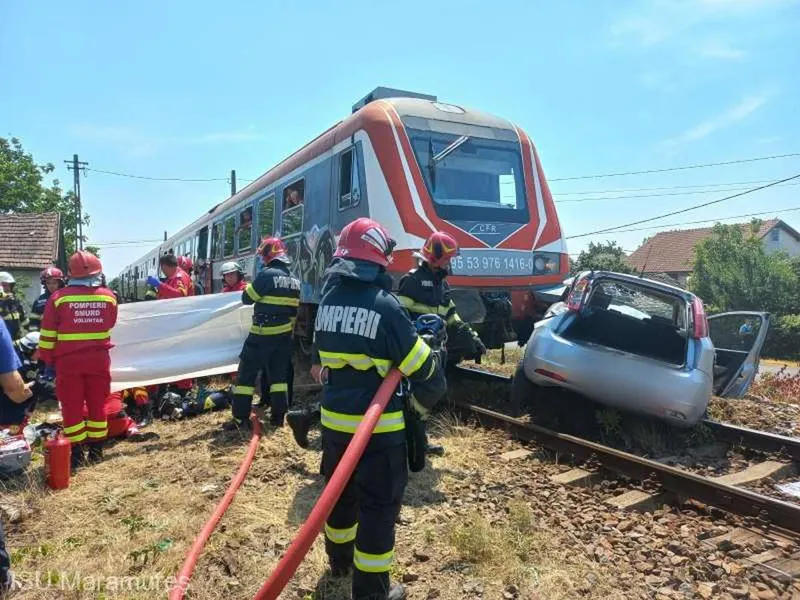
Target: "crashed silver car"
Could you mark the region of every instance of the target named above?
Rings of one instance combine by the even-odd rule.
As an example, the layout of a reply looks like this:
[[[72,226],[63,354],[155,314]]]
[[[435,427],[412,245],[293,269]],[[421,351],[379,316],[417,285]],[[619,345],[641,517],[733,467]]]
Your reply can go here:
[[[562,301],[555,303],[535,326],[515,375],[511,403],[517,411],[545,387],[565,388],[609,407],[652,416],[679,426],[692,426],[702,418],[712,395],[738,397],[745,393],[756,374],[760,352],[769,327],[768,313],[748,312],[724,313],[707,318],[701,299],[685,290],[652,280],[611,272],[585,272],[574,278],[563,291]]]

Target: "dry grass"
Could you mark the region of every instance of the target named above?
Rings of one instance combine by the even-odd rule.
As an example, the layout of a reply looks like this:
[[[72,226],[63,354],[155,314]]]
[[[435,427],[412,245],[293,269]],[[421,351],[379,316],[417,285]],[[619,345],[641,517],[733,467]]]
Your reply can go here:
[[[496,373],[508,376],[512,376],[523,355],[524,349],[514,346],[505,348],[505,360],[503,363],[503,353],[500,349],[496,350],[490,350],[483,357],[479,367]],[[474,363],[464,361],[463,365],[471,365]]]
[[[40,460],[32,469],[29,479],[5,486],[6,503],[25,508],[21,518],[6,528],[15,571],[26,587],[14,597],[23,600],[61,598],[148,599],[165,597],[168,578],[176,574],[191,543],[224,492],[245,451],[247,438],[217,433],[227,414],[216,414],[176,423],[156,423],[152,428],[162,439],[138,444],[123,441],[109,449],[104,463],[76,474],[69,489],[54,494],[44,487]],[[411,475],[398,531],[396,577],[410,579],[411,598],[426,598],[435,588],[441,600],[465,598],[464,582],[475,580],[484,586],[487,598],[501,597],[507,585],[516,585],[523,594],[539,593],[543,598],[613,597],[613,579],[593,590],[582,590],[598,566],[572,548],[559,532],[540,528],[525,502],[502,495],[493,500],[497,515],[481,514],[462,499],[465,481],[480,481],[488,474],[501,479],[493,449],[507,442],[502,434],[473,429],[448,416],[431,425],[435,437],[447,446],[447,454],[421,473]],[[196,600],[251,598],[277,562],[320,494],[319,453],[296,448],[288,430],[267,431],[248,477],[199,562],[187,597]],[[319,537],[283,597],[319,600],[348,599],[348,583],[328,579],[323,541]],[[467,564],[462,570],[451,568],[456,563]],[[431,560],[415,558],[422,551]]]
[[[759,359],[761,363],[780,366],[785,366],[797,368],[800,367],[800,361],[795,360],[783,359],[765,358],[763,357]]]

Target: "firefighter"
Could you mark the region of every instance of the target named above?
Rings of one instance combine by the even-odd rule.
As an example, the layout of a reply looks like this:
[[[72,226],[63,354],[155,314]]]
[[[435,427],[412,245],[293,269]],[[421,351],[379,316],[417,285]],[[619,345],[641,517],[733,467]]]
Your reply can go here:
[[[47,302],[52,293],[65,286],[65,279],[62,271],[55,267],[49,267],[40,272],[40,281],[45,291],[36,299],[32,305],[31,314],[29,320],[29,331],[37,331],[41,329],[41,322]]]
[[[223,264],[220,270],[224,283],[222,291],[224,293],[236,291],[244,291],[247,285],[244,279],[244,270],[238,262],[231,261]]]
[[[446,232],[436,231],[427,239],[420,250],[413,255],[418,259],[418,266],[401,278],[397,295],[401,303],[409,312],[413,321],[422,314],[437,314],[446,320],[448,328],[448,356],[457,360],[461,357],[478,357],[486,353],[486,348],[477,333],[459,317],[446,278],[450,271],[451,260],[460,253],[456,240]]]
[[[45,309],[39,345],[41,358],[45,364],[57,369],[56,394],[61,404],[65,437],[72,443],[72,467],[76,468],[83,463],[83,444],[88,443],[88,458],[91,463],[102,460],[102,446],[107,434],[107,420],[104,403],[110,392],[111,370],[110,360],[111,332],[117,320],[117,304],[113,291],[101,286],[102,264],[96,256],[86,251],[80,250],[72,255],[68,262],[70,280],[68,285],[53,294]],[[88,411],[88,418],[84,420],[84,405]]]
[[[158,299],[171,299],[190,296],[194,294],[194,286],[189,275],[179,266],[179,259],[173,254],[166,254],[161,256],[159,263],[160,267],[166,278],[163,282],[151,275],[147,279],[147,285],[156,290]],[[193,388],[193,380],[185,379],[173,384],[183,395]]]
[[[147,277],[147,285],[156,290],[158,299],[167,299],[185,297],[191,295],[192,289],[192,283],[190,277],[184,270],[179,267],[178,260],[174,254],[165,254],[160,257],[159,265],[166,278],[163,282],[156,277],[151,275]]]
[[[193,262],[190,257],[186,256],[181,256],[177,259],[179,268],[187,274],[190,287],[189,293],[186,295],[193,296],[196,294],[196,287],[194,281],[192,277],[193,266]]]
[[[4,271],[0,273],[0,284],[4,293],[0,299],[0,314],[14,342],[23,336],[23,330],[28,326],[28,321],[23,304],[16,297],[14,291],[16,283],[15,279],[11,273]]]
[[[289,377],[291,370],[293,331],[300,300],[300,281],[289,273],[290,261],[286,246],[278,237],[267,237],[261,243],[257,251],[264,266],[252,283],[247,284],[242,294],[242,302],[247,305],[254,304],[253,319],[249,334],[243,346],[235,385],[233,389],[232,422],[226,425],[227,429],[251,426],[249,420],[257,375],[260,371],[265,390],[268,381],[271,410],[270,421],[273,426],[282,427],[288,406]]]
[[[321,379],[324,384],[321,407],[322,441],[322,473],[330,480],[368,406],[390,368],[395,365],[408,380],[419,383],[443,379],[441,365],[429,346],[417,334],[406,312],[391,291],[391,280],[386,271],[395,244],[381,224],[367,218],[358,218],[342,230],[333,261],[328,269],[315,323],[315,350],[322,368]],[[356,469],[325,525],[326,547],[333,576],[347,576],[353,565],[352,596],[355,600],[378,599],[400,600],[407,596],[401,584],[389,585],[394,553],[395,524],[408,478],[408,471],[403,396],[394,393],[383,413]],[[442,394],[419,395],[417,408],[423,412],[433,406]]]
[[[0,392],[0,430],[7,429],[13,435],[20,434],[27,424],[29,416],[33,411],[37,401],[43,393],[43,386],[39,382],[41,374],[38,352],[39,332],[33,332],[25,335],[13,344],[19,366],[17,372],[25,384],[33,394],[22,402],[8,401]]]

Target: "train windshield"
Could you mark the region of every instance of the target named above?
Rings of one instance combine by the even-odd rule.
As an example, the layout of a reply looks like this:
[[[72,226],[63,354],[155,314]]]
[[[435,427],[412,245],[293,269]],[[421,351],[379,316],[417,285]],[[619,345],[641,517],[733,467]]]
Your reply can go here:
[[[528,212],[519,145],[513,142],[427,131],[408,129],[414,153],[439,216],[446,219],[527,223]]]

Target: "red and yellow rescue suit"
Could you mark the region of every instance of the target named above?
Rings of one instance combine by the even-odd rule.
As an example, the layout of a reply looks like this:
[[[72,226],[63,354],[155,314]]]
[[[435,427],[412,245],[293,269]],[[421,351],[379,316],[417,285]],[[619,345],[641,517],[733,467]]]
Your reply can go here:
[[[177,268],[173,276],[169,277],[158,286],[158,299],[169,299],[185,297],[194,295],[194,285],[189,275],[180,268]],[[192,379],[176,381],[173,385],[178,389],[187,391],[192,389],[193,383]]]
[[[104,408],[108,424],[107,438],[125,437],[129,437],[139,432],[136,422],[128,416],[125,411],[125,402],[133,400],[138,407],[142,402],[146,403],[149,399],[145,388],[134,388],[110,393],[106,398]],[[88,419],[88,411],[84,410],[84,416]]]
[[[117,300],[109,288],[71,285],[54,292],[45,309],[39,345],[41,360],[57,370],[56,394],[61,404],[65,437],[72,443],[102,441],[106,438],[108,425],[105,407],[106,399],[110,393],[111,369],[109,352],[112,347],[111,331],[117,321]]]

